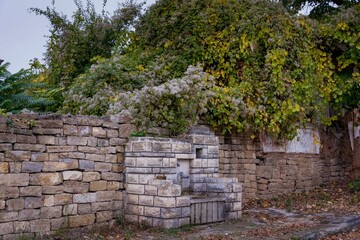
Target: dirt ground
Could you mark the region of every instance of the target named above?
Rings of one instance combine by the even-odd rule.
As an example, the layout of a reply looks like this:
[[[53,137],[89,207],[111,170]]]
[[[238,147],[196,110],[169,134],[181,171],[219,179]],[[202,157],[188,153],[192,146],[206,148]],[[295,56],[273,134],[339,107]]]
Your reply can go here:
[[[358,218],[360,223],[360,192],[351,192],[348,187],[348,183],[343,182],[318,188],[313,190],[296,193],[266,200],[253,200],[244,204],[243,215],[242,219],[235,221],[225,222],[199,226],[187,226],[180,229],[169,229],[151,228],[145,225],[132,225],[119,221],[120,225],[113,228],[101,228],[89,230],[66,230],[56,232],[53,236],[48,238],[53,240],[60,239],[114,240],[129,239],[139,240],[152,239],[177,239],[190,240],[195,239],[212,240],[269,239],[292,239],[290,240],[303,239],[304,234],[313,232],[328,226],[333,226],[334,223],[340,223]],[[342,233],[334,234],[319,239],[325,240],[360,239],[360,228],[356,228]]]

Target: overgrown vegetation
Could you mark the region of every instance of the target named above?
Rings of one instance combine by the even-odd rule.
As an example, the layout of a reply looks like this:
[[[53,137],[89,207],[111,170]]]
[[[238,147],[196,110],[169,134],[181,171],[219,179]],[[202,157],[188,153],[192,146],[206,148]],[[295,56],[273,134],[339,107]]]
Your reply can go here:
[[[46,54],[46,68],[37,78],[50,86],[42,93],[57,103],[53,109],[74,114],[103,115],[107,113],[130,112],[135,122],[144,130],[153,127],[167,127],[173,135],[182,133],[201,116],[205,116],[212,126],[224,132],[252,130],[256,132],[266,132],[275,138],[295,138],[298,128],[309,123],[330,125],[339,115],[327,115],[329,106],[339,113],[344,109],[351,110],[360,107],[360,78],[359,69],[360,43],[359,26],[360,6],[352,3],[338,8],[336,12],[323,11],[319,21],[303,16],[291,15],[289,11],[297,12],[304,1],[283,2],[287,9],[280,3],[251,0],[201,0],[159,0],[141,14],[141,5],[131,1],[115,11],[112,16],[103,12],[98,15],[89,0],[84,8],[80,0],[74,0],[78,8],[70,20],[52,8],[31,10],[48,18],[51,24],[50,34]]]

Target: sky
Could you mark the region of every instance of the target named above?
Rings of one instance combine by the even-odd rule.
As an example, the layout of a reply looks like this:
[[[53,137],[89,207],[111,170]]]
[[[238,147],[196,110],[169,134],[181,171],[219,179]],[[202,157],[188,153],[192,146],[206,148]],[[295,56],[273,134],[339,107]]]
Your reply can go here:
[[[50,25],[47,19],[43,16],[38,16],[35,14],[29,12],[29,8],[34,7],[42,9],[46,9],[47,6],[51,6],[51,0],[0,0],[0,58],[11,64],[8,70],[13,73],[17,72],[22,68],[29,68],[29,61],[35,58],[42,60],[44,52]],[[73,0],[57,0],[55,2],[56,10],[65,14],[69,17],[76,8]],[[105,10],[111,13],[116,9],[119,3],[125,2],[125,0],[108,0]],[[103,0],[93,0],[95,7],[98,12],[101,12]],[[155,0],[147,0],[147,6],[155,2]],[[83,0],[84,6],[87,0]]]

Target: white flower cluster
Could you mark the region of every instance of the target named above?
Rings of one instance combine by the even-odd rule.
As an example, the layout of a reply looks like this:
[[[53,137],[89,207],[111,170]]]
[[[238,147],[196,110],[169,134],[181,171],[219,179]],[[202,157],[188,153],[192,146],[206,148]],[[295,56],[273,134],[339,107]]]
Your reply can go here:
[[[175,78],[157,86],[146,86],[141,89],[130,92],[121,93],[117,96],[118,101],[110,105],[108,114],[115,114],[127,109],[131,114],[136,124],[144,128],[159,127],[163,127],[169,129],[172,134],[178,134],[186,131],[189,126],[196,123],[201,115],[207,111],[206,106],[209,96],[209,90],[213,81],[212,77],[205,73],[201,67],[197,66],[189,66],[183,78]]]

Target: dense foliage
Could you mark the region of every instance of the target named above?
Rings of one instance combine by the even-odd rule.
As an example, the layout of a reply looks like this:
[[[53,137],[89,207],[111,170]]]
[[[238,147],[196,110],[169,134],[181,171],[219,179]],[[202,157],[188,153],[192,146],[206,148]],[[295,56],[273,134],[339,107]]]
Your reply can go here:
[[[48,99],[41,97],[37,97],[36,92],[44,86],[39,83],[35,83],[31,80],[37,75],[31,68],[25,70],[23,69],[16,73],[11,74],[7,69],[10,63],[6,63],[1,65],[0,66],[0,113],[4,113],[8,112],[17,113],[26,108],[30,110],[38,111],[42,111],[48,106],[54,104],[54,102]]]
[[[260,133],[264,131],[276,138],[294,138],[298,128],[311,122],[317,124],[329,124],[338,117],[326,114],[331,107],[339,113],[344,109],[360,108],[360,77],[359,73],[360,43],[360,6],[352,2],[334,12],[316,20],[291,14],[281,3],[251,0],[159,0],[141,15],[141,5],[130,2],[119,9],[111,16],[96,13],[90,0],[84,8],[79,0],[74,0],[78,7],[71,20],[52,9],[32,9],[38,14],[46,16],[50,20],[51,28],[46,54],[47,69],[36,77],[36,82],[51,84],[50,91],[43,91],[41,96],[49,96],[57,102],[62,111],[74,114],[102,115],[124,111],[130,112],[135,122],[144,128],[158,126],[168,128],[173,135],[186,131],[188,125],[195,124],[200,115],[204,115],[213,127],[224,132],[235,130],[242,131],[250,129]],[[288,9],[297,10],[296,6],[302,6],[300,2],[289,2]]]

